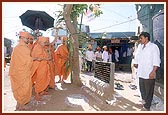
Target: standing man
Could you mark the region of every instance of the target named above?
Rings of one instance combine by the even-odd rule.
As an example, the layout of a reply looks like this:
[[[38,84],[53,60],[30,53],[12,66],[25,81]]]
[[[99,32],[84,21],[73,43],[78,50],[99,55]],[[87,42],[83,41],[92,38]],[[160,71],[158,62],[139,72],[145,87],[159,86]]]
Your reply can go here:
[[[64,80],[66,80],[70,73],[70,69],[67,67],[67,63],[69,60],[69,52],[67,48],[66,41],[67,41],[67,37],[66,36],[62,36],[61,39],[62,43],[59,45],[58,46],[55,51],[55,55],[54,53],[55,57],[55,75],[59,75],[59,79],[58,83],[65,83]]]
[[[109,49],[109,60],[107,61],[115,63],[115,54],[113,52],[111,46]]]
[[[141,95],[142,99],[144,100],[142,104],[143,104],[145,110],[150,110],[151,103],[153,99],[154,90],[156,74],[156,70],[160,67],[160,53],[159,48],[155,44],[150,42],[150,34],[146,32],[142,32],[139,36],[141,43],[142,44],[139,50],[138,57],[138,61],[133,63],[136,65],[134,65],[137,69],[137,75],[139,78],[139,83]]]
[[[115,62],[118,63],[119,63],[119,53],[117,49],[115,49]]]
[[[50,73],[50,80],[49,87],[50,89],[54,89],[55,87],[55,57],[54,59],[55,54],[54,49],[55,51],[54,46],[56,41],[58,37],[58,32],[59,28],[56,28],[56,34],[54,39],[51,43],[48,41],[49,44],[46,46],[46,50],[48,50],[48,52],[47,52],[49,57],[51,57],[51,60],[48,61]]]
[[[103,50],[104,48],[102,55],[102,59],[104,62],[108,62],[109,57],[108,53],[107,49],[108,50],[107,46],[103,46]]]
[[[90,44],[87,46],[88,50],[87,49],[86,54],[87,66],[87,71],[91,72],[92,70],[92,62],[94,58],[94,52],[92,50],[92,45]]]
[[[35,92],[35,98],[38,102],[39,101],[41,100],[41,96],[43,95],[47,95],[48,93],[48,87],[50,80],[50,74],[52,73],[50,73],[48,61],[51,60],[51,57],[48,55],[46,47],[49,43],[49,38],[47,37],[40,36],[39,38],[38,36],[38,40],[37,44],[34,47],[31,53],[33,59],[32,76],[32,81],[34,86]]]
[[[115,49],[114,56],[115,54],[115,64],[117,68],[118,66],[119,70],[122,70],[121,66],[120,68],[119,60],[120,62],[119,57],[119,53],[118,49]]]
[[[32,95],[32,90],[31,73],[32,63],[32,59],[30,55],[30,50],[28,46],[28,42],[29,34],[28,32],[20,32],[19,37],[19,42],[17,46],[14,49],[12,54],[10,63],[9,74],[11,82],[11,86],[14,98],[15,98],[17,102],[16,109],[17,110],[26,110],[30,108],[27,105],[28,101],[29,102]]]
[[[96,60],[98,61],[102,61],[102,54],[100,46],[97,46],[97,49],[96,47],[97,51],[95,52]]]

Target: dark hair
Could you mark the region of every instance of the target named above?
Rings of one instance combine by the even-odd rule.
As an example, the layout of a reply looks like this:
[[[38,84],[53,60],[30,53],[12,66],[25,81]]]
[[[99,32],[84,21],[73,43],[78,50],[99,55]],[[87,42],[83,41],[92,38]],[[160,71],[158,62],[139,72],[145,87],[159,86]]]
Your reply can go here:
[[[141,37],[139,36],[144,36],[145,38],[148,37],[149,42],[150,40],[150,34],[147,32],[140,32],[142,33],[138,36]]]

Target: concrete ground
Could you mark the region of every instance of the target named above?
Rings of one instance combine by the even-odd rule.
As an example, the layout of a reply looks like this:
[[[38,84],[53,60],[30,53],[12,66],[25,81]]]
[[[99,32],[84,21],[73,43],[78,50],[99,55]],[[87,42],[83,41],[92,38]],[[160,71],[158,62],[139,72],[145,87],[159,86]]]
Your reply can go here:
[[[31,109],[25,112],[43,112],[43,113],[47,112],[47,113],[51,112],[55,113],[76,112],[100,112],[104,113],[108,112],[113,113],[128,112],[132,113],[133,112],[154,112],[152,111],[159,112],[165,112],[164,104],[164,100],[154,95],[154,101],[152,102],[151,111],[144,111],[141,106],[137,105],[141,99],[140,100],[138,89],[134,90],[129,87],[130,84],[132,84],[131,79],[131,73],[128,72],[116,71],[114,77],[115,75],[115,79],[114,82],[117,82],[123,85],[123,90],[120,90],[114,89],[113,97],[111,100],[105,101],[95,94],[92,90],[91,91],[87,85],[89,81],[93,76],[95,74],[86,72],[82,73],[80,77],[83,84],[83,86],[81,87],[75,85],[70,83],[70,79],[68,79],[66,84],[56,83],[56,85],[55,89],[50,89],[49,92],[50,94],[42,97],[42,101],[38,101],[38,102],[34,100],[34,94],[29,104],[30,106],[31,104]],[[2,87],[3,90],[2,95],[2,112],[6,113],[10,113],[21,112],[19,111],[15,111],[15,107],[16,103],[15,99],[13,97],[10,84],[10,80],[8,74],[9,66],[7,66],[2,77]],[[56,81],[58,80],[58,76],[56,76]]]

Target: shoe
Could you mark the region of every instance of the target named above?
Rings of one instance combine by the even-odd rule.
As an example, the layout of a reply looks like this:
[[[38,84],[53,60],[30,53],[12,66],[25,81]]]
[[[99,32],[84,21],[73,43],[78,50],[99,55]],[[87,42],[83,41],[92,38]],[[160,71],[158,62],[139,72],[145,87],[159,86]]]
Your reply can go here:
[[[117,85],[117,87],[115,87],[115,89],[120,90],[124,90],[122,85]]]
[[[132,90],[136,90],[137,88],[137,86],[135,85],[130,84],[129,86]]]
[[[119,87],[124,88],[123,85],[120,84]]]
[[[120,85],[121,84],[117,82],[113,83],[116,85]]]

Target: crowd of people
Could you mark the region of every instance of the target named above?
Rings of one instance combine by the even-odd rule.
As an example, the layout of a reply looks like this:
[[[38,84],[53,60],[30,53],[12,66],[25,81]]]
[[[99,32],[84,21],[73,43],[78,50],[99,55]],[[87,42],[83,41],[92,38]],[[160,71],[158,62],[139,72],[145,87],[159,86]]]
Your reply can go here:
[[[15,48],[13,50],[10,63],[9,73],[13,95],[17,102],[16,109],[17,110],[26,110],[30,108],[28,105],[33,94],[35,95],[35,100],[40,101],[42,96],[44,95],[48,95],[49,93],[49,89],[54,89],[55,87],[55,76],[58,75],[59,77],[59,83],[65,83],[64,80],[66,80],[69,74],[69,70],[67,73],[66,71],[67,69],[65,63],[68,59],[69,53],[66,44],[67,37],[65,36],[61,36],[61,41],[63,42],[59,45],[58,45],[56,49],[54,49],[54,44],[58,37],[58,30],[60,29],[56,29],[57,34],[56,35],[54,40],[50,43],[49,37],[39,36],[35,42],[34,37],[27,32],[20,32],[19,35],[19,41]]]
[[[55,29],[57,33],[54,40],[50,43],[49,37],[39,36],[35,42],[34,39],[28,32],[20,32],[19,37],[19,42],[13,50],[10,63],[9,73],[13,95],[17,102],[16,110],[25,110],[29,109],[28,102],[29,104],[31,98],[34,92],[35,96],[35,100],[39,101],[41,100],[41,96],[49,94],[49,89],[55,89],[55,76],[58,75],[59,79],[58,83],[65,83],[64,79],[65,81],[70,73],[70,70],[67,71],[66,64],[65,64],[69,59],[69,53],[66,44],[67,37],[62,35],[61,40],[62,42],[55,50],[54,45],[58,37],[58,29]],[[146,32],[142,32],[139,36],[140,40],[139,44],[136,44],[134,51],[133,60],[131,65],[135,76],[139,78],[139,82],[138,82],[140,90],[141,97],[143,101],[142,102],[143,107],[147,110],[151,109],[150,108],[153,97],[156,74],[157,68],[160,67],[160,53],[159,48],[155,44],[150,42],[150,34]],[[118,65],[119,59],[119,53],[117,49],[113,50],[111,47],[103,46],[104,47],[97,46],[96,51],[93,51],[91,43],[87,46],[87,50],[85,54],[86,63],[87,67],[87,71],[92,71],[94,68],[94,62],[97,61],[108,62],[112,62]],[[4,67],[6,66],[5,62]]]
[[[116,49],[113,51],[112,47],[109,47],[109,49],[106,45],[101,48],[100,46],[97,46],[95,52],[93,49],[91,44],[88,44],[86,52],[84,55],[84,59],[86,60],[86,66],[87,64],[86,71],[92,72],[90,71],[94,70],[95,61],[111,62],[112,62],[118,65],[119,63],[119,51]]]

